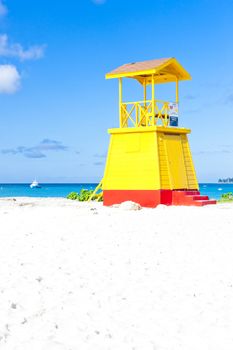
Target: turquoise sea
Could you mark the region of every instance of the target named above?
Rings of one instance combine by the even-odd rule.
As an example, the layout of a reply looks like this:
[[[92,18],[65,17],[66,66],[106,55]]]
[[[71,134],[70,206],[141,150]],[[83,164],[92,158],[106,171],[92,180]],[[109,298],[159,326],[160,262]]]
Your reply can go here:
[[[43,183],[45,184],[41,184],[41,188],[37,188],[33,189],[30,188],[29,184],[0,184],[0,197],[21,197],[19,196],[28,197],[66,197],[69,193],[73,191],[78,192],[83,188],[88,189],[93,189],[98,185],[94,183],[90,184],[81,183],[75,184],[49,184]],[[200,191],[202,195],[207,195],[211,198],[219,199],[223,193],[229,192],[233,192],[233,184],[222,184],[216,183],[218,184],[208,183],[200,183]]]
[[[29,184],[0,184],[0,197],[66,197],[69,193],[74,191],[79,193],[81,189],[94,189],[98,185],[94,183],[92,184],[78,183],[80,184],[53,184],[41,183],[39,188],[35,188],[31,189]]]

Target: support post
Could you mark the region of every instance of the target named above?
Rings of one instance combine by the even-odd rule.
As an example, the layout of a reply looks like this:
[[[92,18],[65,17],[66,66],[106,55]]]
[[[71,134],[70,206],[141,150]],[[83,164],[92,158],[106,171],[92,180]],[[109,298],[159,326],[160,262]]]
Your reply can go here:
[[[152,75],[152,124],[155,125],[155,82],[154,75]]]
[[[121,129],[122,126],[122,78],[119,78],[119,125]]]
[[[146,107],[147,93],[147,87],[146,83],[146,79],[145,77],[144,84],[144,107]]]
[[[180,102],[179,101],[179,86],[178,77],[176,80],[176,103]]]

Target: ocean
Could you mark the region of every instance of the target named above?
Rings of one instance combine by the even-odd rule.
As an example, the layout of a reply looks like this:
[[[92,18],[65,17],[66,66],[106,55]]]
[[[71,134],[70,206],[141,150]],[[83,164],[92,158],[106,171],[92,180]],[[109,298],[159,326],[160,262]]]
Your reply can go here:
[[[40,184],[41,188],[35,188],[31,189],[29,184],[0,184],[0,197],[65,197],[71,192],[80,192],[81,189],[95,189],[97,185],[96,183],[90,184],[81,183],[77,184],[50,184],[44,183]]]
[[[98,185],[94,183],[90,184],[81,183],[75,184],[45,184],[41,184],[41,188],[37,188],[31,189],[29,184],[0,184],[0,197],[62,197],[66,197],[71,191],[80,192],[81,188],[88,189],[94,189]],[[202,195],[208,195],[210,198],[219,199],[223,193],[229,192],[233,192],[233,184],[224,184],[216,183],[218,184],[208,183],[200,183],[200,191]]]

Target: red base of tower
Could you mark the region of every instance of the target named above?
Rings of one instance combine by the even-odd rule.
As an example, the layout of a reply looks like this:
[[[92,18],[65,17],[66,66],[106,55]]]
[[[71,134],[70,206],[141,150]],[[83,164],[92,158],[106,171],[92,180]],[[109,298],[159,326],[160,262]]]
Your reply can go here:
[[[137,203],[144,207],[155,207],[160,204],[169,205],[184,205],[188,206],[192,205],[197,206],[202,206],[210,204],[216,204],[216,200],[209,200],[209,196],[201,196],[199,191],[195,190],[103,190],[103,197],[104,199],[103,204],[106,206],[110,206],[115,204],[119,204],[126,201],[132,201]]]

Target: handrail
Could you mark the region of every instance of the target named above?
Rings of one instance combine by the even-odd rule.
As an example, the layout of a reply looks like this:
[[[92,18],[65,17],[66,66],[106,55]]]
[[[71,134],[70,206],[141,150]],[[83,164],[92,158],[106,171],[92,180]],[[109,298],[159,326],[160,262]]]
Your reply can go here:
[[[170,112],[169,105],[170,107],[170,102],[159,100],[147,100],[132,102],[122,102],[120,105],[120,127],[124,128],[127,127],[134,126],[132,127],[149,126],[162,125],[166,128],[169,124]]]
[[[97,193],[101,188],[102,190],[103,181],[103,177],[100,182],[95,189],[89,198],[88,201],[89,202],[95,198],[98,202],[99,201],[101,200],[103,196],[103,192]]]
[[[126,105],[130,104],[139,103],[146,103],[151,102],[154,100],[142,100],[140,101],[134,101],[122,102],[122,104],[126,104]],[[155,101],[159,103],[163,103],[167,102],[166,103],[170,103],[163,100],[159,100],[155,99],[154,101]]]

